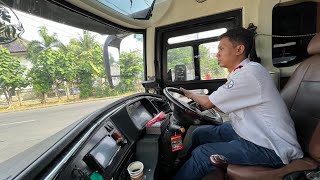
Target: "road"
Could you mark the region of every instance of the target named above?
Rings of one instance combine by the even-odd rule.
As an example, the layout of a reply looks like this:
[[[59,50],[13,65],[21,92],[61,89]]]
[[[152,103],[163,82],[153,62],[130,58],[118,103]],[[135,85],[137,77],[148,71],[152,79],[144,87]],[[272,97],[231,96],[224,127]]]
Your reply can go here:
[[[35,109],[15,112],[5,113],[0,113],[0,163],[8,159],[34,145],[64,128],[76,121],[96,110],[105,106],[121,98],[112,98],[114,99],[109,99],[71,104]]]

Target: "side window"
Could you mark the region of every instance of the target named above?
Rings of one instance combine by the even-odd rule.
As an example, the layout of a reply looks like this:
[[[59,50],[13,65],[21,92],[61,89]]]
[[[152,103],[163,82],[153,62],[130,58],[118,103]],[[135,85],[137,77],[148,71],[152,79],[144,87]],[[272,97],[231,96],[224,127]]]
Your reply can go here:
[[[228,74],[224,68],[220,68],[217,61],[216,55],[218,51],[219,37],[229,29],[242,26],[242,9],[236,10],[214,15],[177,23],[156,28],[156,49],[155,53],[156,69],[157,81],[160,88],[171,87],[182,87],[188,89],[198,90],[202,91],[206,90],[209,94],[225,83],[227,75]]]
[[[186,46],[188,47],[183,47],[171,49],[168,50],[167,55],[168,78],[169,81],[183,81],[194,80],[195,76],[194,70],[193,53],[193,48],[190,46]]]
[[[205,80],[218,79],[227,78],[228,74],[227,70],[225,68],[221,68],[218,64],[218,59],[217,61],[216,55],[218,51],[218,47],[219,41],[215,41],[215,42],[206,43],[202,44],[199,45],[200,69],[201,75],[201,80]]]
[[[227,28],[217,28],[205,31],[204,31],[168,38],[167,63],[167,73],[168,81],[174,82],[196,80],[203,80],[222,79],[227,77],[227,71],[219,66],[217,60],[216,55],[218,51],[218,43],[219,45],[218,37],[227,31]]]
[[[272,37],[272,59],[274,67],[284,67],[291,66],[300,62],[309,57],[307,51],[307,47],[309,43],[313,36],[312,34],[316,33],[320,23],[317,19],[319,15],[320,6],[320,2],[314,2],[308,1],[306,2],[294,1],[290,3],[282,3],[277,5],[273,8],[272,25],[272,35],[280,35],[279,37],[277,36]],[[310,36],[298,36],[301,35],[306,35],[311,34]]]

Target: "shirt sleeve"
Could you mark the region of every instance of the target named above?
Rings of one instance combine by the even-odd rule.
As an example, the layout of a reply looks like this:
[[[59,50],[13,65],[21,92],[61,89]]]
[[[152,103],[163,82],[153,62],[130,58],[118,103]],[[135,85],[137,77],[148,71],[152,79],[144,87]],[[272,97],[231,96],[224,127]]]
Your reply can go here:
[[[229,78],[225,84],[221,86],[209,96],[210,101],[223,112],[226,113],[234,112],[234,111],[262,103],[261,86],[260,82],[258,80],[255,76],[251,74],[247,74],[244,72],[240,72],[233,76]]]

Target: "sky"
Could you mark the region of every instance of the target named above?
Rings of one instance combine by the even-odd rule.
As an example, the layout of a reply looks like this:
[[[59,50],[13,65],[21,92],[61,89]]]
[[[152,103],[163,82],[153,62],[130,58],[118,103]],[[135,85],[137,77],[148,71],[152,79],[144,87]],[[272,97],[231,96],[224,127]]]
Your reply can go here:
[[[82,29],[77,28],[49,20],[45,19],[15,10],[15,12],[23,26],[25,30],[25,31],[22,36],[22,38],[30,41],[35,40],[41,40],[40,36],[38,32],[39,28],[42,26],[46,26],[48,30],[49,34],[51,34],[56,33],[58,37],[64,44],[68,44],[70,39],[72,38],[76,38],[78,39],[82,34]],[[100,41],[101,44],[103,44],[104,39],[108,36],[101,36],[100,34],[96,34],[97,37],[96,40]]]
[[[30,41],[37,40],[41,41],[42,39],[40,36],[38,31],[41,26],[46,26],[48,31],[49,36],[56,33],[59,40],[64,44],[68,44],[71,38],[75,38],[78,39],[83,34],[83,30],[78,28],[59,23],[49,20],[45,19],[26,13],[17,10],[13,10],[22,24],[25,31],[24,32],[21,37],[26,40]],[[121,44],[120,49],[121,52],[126,51],[124,52],[129,52],[135,49],[142,49],[143,47],[142,43],[137,43],[132,34],[124,39]],[[101,35],[94,32],[90,32],[96,36],[96,41],[103,45],[105,40],[109,35]],[[119,59],[119,54],[116,48],[109,48],[110,53],[114,56],[115,60]],[[12,24],[17,24],[18,20],[12,12],[10,12]]]
[[[26,13],[17,10],[13,10],[22,24],[24,28],[25,32],[22,34],[22,38],[29,41],[36,40],[42,41],[38,31],[41,26],[46,26],[49,34],[51,35],[56,33],[59,40],[66,45],[67,45],[72,37],[78,39],[83,34],[83,30],[78,28],[73,27],[60,23],[45,19]],[[226,31],[225,27],[220,29],[217,29],[208,31],[175,37],[168,40],[169,44],[172,44],[187,41],[198,39],[206,38],[220,35]],[[133,35],[124,39],[121,44],[120,48],[120,52],[124,51],[129,52],[135,49],[143,50],[143,44],[137,42]],[[106,5],[111,4],[118,7],[122,7],[123,9],[130,8],[128,5],[130,0],[120,0],[122,1],[114,0],[98,0],[101,2],[105,2]],[[103,45],[105,40],[109,35],[101,35],[92,31],[91,33],[96,35],[96,39],[99,43]],[[210,43],[208,44],[203,44],[209,49],[212,54],[216,53],[217,49],[217,43]],[[109,48],[109,52],[114,56],[117,61],[119,54],[116,48]],[[18,21],[14,14],[10,12],[12,24],[19,22]],[[151,3],[152,0],[146,0],[145,3],[139,3],[145,5]],[[132,8],[142,8],[140,7],[136,7],[133,0],[133,4]]]
[[[14,9],[16,16],[10,11],[11,19],[11,24],[17,24],[18,22],[16,15],[22,24],[25,31],[24,32],[21,37],[24,39],[29,41],[36,40],[42,41],[38,31],[41,26],[46,26],[48,31],[49,36],[56,33],[59,40],[65,45],[69,43],[70,39],[74,38],[78,39],[83,34],[83,30],[78,28],[59,23],[49,20],[45,19],[26,13]],[[131,35],[122,40],[120,47],[120,52],[129,52],[138,49],[142,50],[144,45],[140,42],[137,42],[135,38]],[[119,61],[119,51],[115,48],[109,46],[109,53],[114,57],[115,61]],[[101,35],[94,32],[90,32],[96,36],[96,41],[103,45],[105,40],[109,35]]]

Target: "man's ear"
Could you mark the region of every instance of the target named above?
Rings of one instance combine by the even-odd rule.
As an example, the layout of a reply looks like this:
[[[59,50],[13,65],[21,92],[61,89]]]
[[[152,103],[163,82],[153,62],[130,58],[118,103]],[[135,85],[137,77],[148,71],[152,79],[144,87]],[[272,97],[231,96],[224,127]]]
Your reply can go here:
[[[236,55],[240,55],[244,53],[245,51],[245,46],[241,44],[239,46],[238,44],[236,48],[237,52],[236,50]]]

